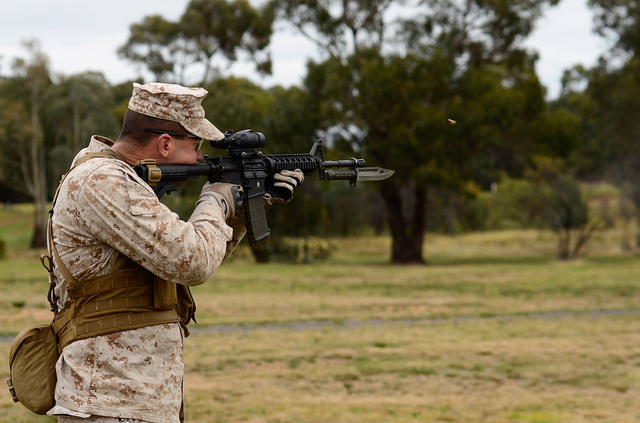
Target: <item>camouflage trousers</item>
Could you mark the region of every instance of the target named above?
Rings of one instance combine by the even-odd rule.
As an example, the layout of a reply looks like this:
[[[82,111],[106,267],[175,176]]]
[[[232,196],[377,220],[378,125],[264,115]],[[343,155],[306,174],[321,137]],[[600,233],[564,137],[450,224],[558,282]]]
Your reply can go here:
[[[58,423],[145,423],[144,421],[132,419],[123,418],[119,418],[99,416],[93,416],[88,418],[84,418],[67,416],[58,416]]]

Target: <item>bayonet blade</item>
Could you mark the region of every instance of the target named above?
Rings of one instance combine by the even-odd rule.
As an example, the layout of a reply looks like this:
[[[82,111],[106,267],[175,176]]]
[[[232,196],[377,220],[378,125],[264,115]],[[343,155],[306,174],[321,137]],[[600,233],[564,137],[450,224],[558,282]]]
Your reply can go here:
[[[378,167],[366,167],[364,168],[358,168],[357,171],[358,174],[357,179],[359,181],[379,181],[387,179],[395,173],[395,171]]]

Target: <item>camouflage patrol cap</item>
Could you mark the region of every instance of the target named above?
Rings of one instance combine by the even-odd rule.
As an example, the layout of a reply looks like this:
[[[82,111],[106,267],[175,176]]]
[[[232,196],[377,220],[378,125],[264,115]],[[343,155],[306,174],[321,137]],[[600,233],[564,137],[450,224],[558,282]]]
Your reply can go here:
[[[149,83],[142,85],[134,83],[133,93],[128,106],[130,110],[152,117],[178,122],[190,133],[208,140],[220,140],[225,136],[209,121],[205,117],[205,112],[201,103],[208,93],[204,88],[191,88],[175,84],[157,83]]]

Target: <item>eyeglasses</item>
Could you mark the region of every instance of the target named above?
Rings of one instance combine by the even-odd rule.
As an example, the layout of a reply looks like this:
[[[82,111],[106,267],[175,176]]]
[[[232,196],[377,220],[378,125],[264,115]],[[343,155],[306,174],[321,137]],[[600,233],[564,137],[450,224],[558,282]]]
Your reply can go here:
[[[204,138],[199,137],[195,135],[189,134],[182,134],[156,129],[151,129],[145,128],[144,131],[160,134],[165,134],[176,137],[185,137],[193,139],[198,141],[198,145],[195,145],[195,150],[199,152],[204,141]]]

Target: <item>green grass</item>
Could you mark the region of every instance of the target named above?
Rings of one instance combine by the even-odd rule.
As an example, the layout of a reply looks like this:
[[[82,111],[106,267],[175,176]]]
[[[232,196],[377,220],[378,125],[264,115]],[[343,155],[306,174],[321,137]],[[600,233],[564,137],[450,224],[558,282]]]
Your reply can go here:
[[[30,204],[17,204],[13,205],[0,207],[0,239],[4,240],[10,252],[23,250],[29,246],[31,239],[31,233],[33,214],[33,206]]]
[[[618,229],[597,234],[581,259],[565,263],[555,260],[555,237],[552,233],[536,231],[507,231],[449,236],[429,235],[424,243],[427,266],[388,266],[389,237],[333,239],[336,251],[329,261],[304,265],[254,264],[245,245],[233,260],[224,264],[208,283],[192,289],[198,305],[198,328],[185,342],[185,394],[187,422],[359,422],[492,422],[501,423],[584,422],[639,422],[640,408],[636,403],[640,388],[640,256],[621,253],[620,243],[625,234]],[[0,237],[11,240],[10,260],[0,261],[0,335],[13,335],[25,326],[50,319],[46,298],[48,282],[37,253],[26,249],[29,237],[19,229],[0,224]],[[5,388],[0,390],[0,423],[53,421],[45,417],[31,416],[27,410],[12,403]],[[0,358],[8,356],[9,344],[0,342]],[[6,366],[0,366],[0,380],[8,376]]]

